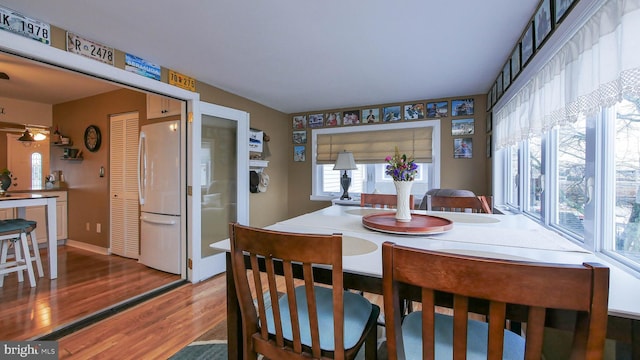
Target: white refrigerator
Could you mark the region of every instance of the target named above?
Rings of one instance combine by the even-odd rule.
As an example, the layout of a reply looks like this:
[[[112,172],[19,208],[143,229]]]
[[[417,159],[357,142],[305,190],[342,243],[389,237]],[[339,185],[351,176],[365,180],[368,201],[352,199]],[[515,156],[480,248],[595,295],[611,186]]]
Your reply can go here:
[[[141,210],[140,235],[140,254],[139,261],[146,266],[170,273],[180,274],[181,250],[180,160],[180,121],[176,120],[163,122],[142,126],[140,132],[138,154],[138,188]]]

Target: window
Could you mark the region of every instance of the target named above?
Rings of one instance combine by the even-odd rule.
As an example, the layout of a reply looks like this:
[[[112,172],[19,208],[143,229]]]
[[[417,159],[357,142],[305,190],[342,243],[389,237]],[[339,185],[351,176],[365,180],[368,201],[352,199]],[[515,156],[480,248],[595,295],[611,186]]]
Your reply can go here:
[[[401,124],[381,124],[365,125],[357,127],[316,129],[312,130],[312,141],[313,151],[312,166],[313,170],[312,179],[313,189],[311,199],[327,201],[338,197],[342,194],[340,179],[344,171],[333,170],[333,164],[337,151],[345,150],[352,151],[359,169],[347,171],[352,180],[348,191],[351,196],[365,192],[396,193],[392,178],[384,174],[385,167],[384,158],[394,153],[394,146],[401,144],[409,147],[399,150],[409,155],[413,154],[418,159],[424,159],[429,161],[418,162],[418,175],[412,187],[412,194],[420,200],[429,188],[439,187],[439,169],[436,165],[439,161],[439,156],[434,149],[439,149],[440,120],[431,120]]]
[[[526,178],[528,181],[526,185],[528,193],[527,198],[527,202],[525,206],[525,211],[537,217],[541,217],[542,199],[542,193],[544,189],[543,165],[542,152],[542,140],[541,136],[537,136],[530,138],[526,144],[527,154],[528,152],[527,172],[528,176]]]
[[[507,197],[507,204],[515,208],[519,208],[519,178],[520,180],[519,171],[519,152],[517,146],[512,146],[508,148],[509,153],[508,158],[509,163],[508,166],[508,183],[507,187],[508,192]]]
[[[31,185],[33,189],[39,189],[43,188],[42,183],[43,178],[42,159],[42,154],[35,152],[31,156]]]
[[[605,234],[605,241],[604,248],[640,265],[640,195],[639,191],[640,187],[640,140],[640,98],[632,101],[624,100],[616,105],[614,122],[615,126],[615,143],[613,151],[614,157],[614,191],[608,199],[613,210],[610,220],[613,224],[613,234]]]

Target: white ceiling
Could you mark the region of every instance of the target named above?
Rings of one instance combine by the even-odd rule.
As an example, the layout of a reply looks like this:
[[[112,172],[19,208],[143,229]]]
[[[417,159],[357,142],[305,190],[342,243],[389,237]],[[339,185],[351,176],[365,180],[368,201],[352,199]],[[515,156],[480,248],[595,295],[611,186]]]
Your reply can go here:
[[[221,0],[217,1],[193,0],[177,2],[170,0],[139,1],[121,0],[97,1],[73,0],[0,0],[0,5],[193,77],[212,85],[278,110],[288,113],[487,93],[535,10],[539,0],[465,0],[431,1],[420,0],[384,1],[326,0],[322,1],[278,0],[267,1]],[[54,89],[62,97],[61,90],[72,91],[72,86]],[[53,98],[50,103],[58,102],[63,98]]]

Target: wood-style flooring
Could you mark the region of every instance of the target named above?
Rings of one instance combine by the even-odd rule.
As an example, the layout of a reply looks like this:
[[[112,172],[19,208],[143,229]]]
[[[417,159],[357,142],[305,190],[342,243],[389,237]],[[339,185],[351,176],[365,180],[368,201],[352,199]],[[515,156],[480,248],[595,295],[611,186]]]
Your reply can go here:
[[[37,278],[37,287],[31,288],[27,279],[19,284],[16,273],[6,275],[3,286],[0,290],[0,340],[33,340],[56,331],[72,323],[136,297],[180,280],[180,276],[150,269],[134,260],[112,255],[102,255],[79,249],[66,246],[58,246],[58,278],[54,280],[48,279],[48,262],[45,250],[40,250],[46,277]]]

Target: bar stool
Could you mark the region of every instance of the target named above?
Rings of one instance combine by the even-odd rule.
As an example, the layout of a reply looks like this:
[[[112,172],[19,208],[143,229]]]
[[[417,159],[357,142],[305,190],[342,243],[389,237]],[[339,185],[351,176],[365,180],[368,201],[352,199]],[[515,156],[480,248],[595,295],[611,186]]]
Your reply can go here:
[[[43,267],[40,254],[39,249],[38,243],[36,237],[36,232],[37,222],[32,220],[27,220],[17,218],[19,219],[12,219],[17,222],[22,221],[25,226],[25,231],[31,241],[31,247],[33,254],[30,253],[32,261],[36,263],[39,278],[44,276]]]
[[[4,282],[4,275],[14,272],[18,272],[18,282],[24,281],[22,271],[26,269],[28,274],[31,288],[36,286],[30,251],[27,240],[27,232],[30,227],[26,220],[20,219],[0,220],[0,241],[2,242],[0,260],[0,287],[2,287]],[[7,261],[8,250],[10,243],[14,243],[14,248],[15,256],[13,261]]]

